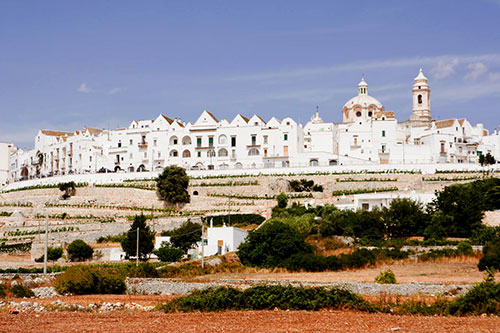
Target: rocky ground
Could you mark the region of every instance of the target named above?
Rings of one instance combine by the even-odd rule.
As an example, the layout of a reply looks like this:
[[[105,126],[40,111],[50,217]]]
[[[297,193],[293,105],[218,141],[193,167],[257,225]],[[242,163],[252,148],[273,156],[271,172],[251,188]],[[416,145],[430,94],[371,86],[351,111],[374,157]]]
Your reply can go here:
[[[500,317],[442,317],[400,316],[384,314],[370,314],[351,311],[320,311],[316,312],[296,311],[261,311],[202,313],[178,313],[166,314],[158,312],[140,312],[127,310],[123,311],[102,313],[86,312],[51,312],[39,314],[27,313],[22,313],[15,315],[7,313],[0,313],[0,332],[16,333],[21,332],[118,332],[204,332],[400,332],[497,332],[500,324]]]

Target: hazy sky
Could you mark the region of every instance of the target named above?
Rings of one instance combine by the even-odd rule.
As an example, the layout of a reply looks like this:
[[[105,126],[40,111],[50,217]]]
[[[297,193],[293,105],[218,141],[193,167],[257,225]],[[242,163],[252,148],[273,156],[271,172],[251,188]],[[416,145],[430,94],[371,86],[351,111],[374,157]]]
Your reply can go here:
[[[128,125],[133,119],[153,119],[160,113],[193,122],[205,108],[220,118],[232,119],[238,112],[249,117],[256,113],[265,118],[290,116],[305,124],[318,106],[324,121],[341,121],[341,106],[356,93],[356,86],[363,72],[369,85],[368,93],[381,101],[387,110],[394,111],[399,120],[408,119],[411,112],[411,86],[420,66],[429,79],[431,87],[431,111],[434,118],[466,117],[473,123],[482,122],[490,131],[500,125],[500,0],[433,1],[274,1],[38,1],[0,0],[0,141],[11,141],[22,147],[31,147],[38,128],[73,131],[84,126],[114,128]]]

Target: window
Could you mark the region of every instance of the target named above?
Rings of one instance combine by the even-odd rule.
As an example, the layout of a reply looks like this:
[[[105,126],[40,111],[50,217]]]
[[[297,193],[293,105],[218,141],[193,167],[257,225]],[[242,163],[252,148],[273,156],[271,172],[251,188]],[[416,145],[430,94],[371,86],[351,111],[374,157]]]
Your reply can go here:
[[[386,134],[385,130],[382,130],[382,137],[385,137],[386,135]]]
[[[133,145],[133,141],[131,138],[129,141],[130,146],[131,145]]]
[[[120,139],[118,142],[118,147],[121,147],[122,144]]]
[[[357,111],[356,114],[357,117],[361,117],[362,113],[359,111]]]
[[[201,157],[201,152],[197,152],[197,157]]]
[[[154,139],[153,144],[155,146],[157,146],[157,141],[158,140]]]
[[[202,145],[202,138],[201,137],[197,137],[197,147],[201,147]]]
[[[287,141],[288,139],[288,135],[286,132],[284,135],[284,141]]]
[[[418,96],[418,104],[422,104],[422,96],[420,93]]]
[[[233,136],[231,138],[231,145],[232,147],[236,147],[236,138],[237,137]]]
[[[208,150],[207,153],[207,157],[215,157],[216,155],[214,150]]]
[[[182,155],[183,158],[187,158],[191,157],[190,151],[188,150],[184,150],[183,154]]]
[[[263,138],[263,142],[264,144],[268,144],[268,137],[266,134]]]
[[[218,155],[220,157],[226,157],[228,156],[228,152],[225,148],[221,148],[220,150],[219,148]]]
[[[213,147],[214,142],[214,138],[213,137],[209,137],[209,147]]]
[[[288,156],[288,146],[283,146],[283,154],[284,156]]]
[[[255,148],[253,148],[249,150],[248,155],[249,156],[255,156],[259,155],[259,150]]]
[[[176,138],[174,139],[173,140],[173,145],[177,145],[178,143],[178,139]]]
[[[133,155],[134,154],[130,153],[129,158],[132,159],[133,159]]]
[[[252,135],[251,138],[251,145],[256,145],[256,135]]]
[[[144,158],[147,158],[147,152],[144,152]]]
[[[219,144],[224,145],[227,143],[227,139],[226,135],[220,135],[218,139]]]
[[[369,210],[369,203],[362,203],[362,209],[365,210]]]
[[[161,152],[158,152],[158,158],[161,158]]]
[[[372,117],[372,113],[373,115],[372,111],[369,111],[368,114],[369,117]]]
[[[264,157],[267,157],[268,153],[268,150],[266,149],[264,149]]]

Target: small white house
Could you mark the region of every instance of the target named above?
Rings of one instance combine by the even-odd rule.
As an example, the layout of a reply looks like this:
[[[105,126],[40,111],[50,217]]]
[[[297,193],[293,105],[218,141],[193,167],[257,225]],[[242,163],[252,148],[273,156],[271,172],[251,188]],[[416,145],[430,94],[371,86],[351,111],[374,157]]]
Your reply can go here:
[[[408,193],[393,193],[381,192],[383,193],[362,194],[354,196],[354,203],[350,208],[355,210],[360,209],[371,210],[375,207],[381,208],[384,207],[389,207],[392,201],[396,199],[408,199],[419,202],[425,205],[433,201],[436,197],[434,193],[418,193],[414,192]]]
[[[229,252],[232,252],[237,250],[239,246],[245,239],[249,232],[235,227],[230,227],[224,226],[222,227],[208,227],[206,233],[206,239],[204,249],[204,256],[223,255]],[[199,242],[198,247],[198,253],[201,255],[202,250]]]
[[[155,239],[155,243],[154,248],[155,250],[159,249],[164,242],[170,243],[171,236],[156,236]]]

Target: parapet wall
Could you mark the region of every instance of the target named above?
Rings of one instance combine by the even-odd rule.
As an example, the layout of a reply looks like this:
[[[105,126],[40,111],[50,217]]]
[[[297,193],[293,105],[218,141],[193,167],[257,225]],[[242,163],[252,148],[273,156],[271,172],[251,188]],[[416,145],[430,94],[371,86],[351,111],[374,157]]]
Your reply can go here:
[[[479,171],[483,170],[481,166],[476,164],[384,164],[386,165],[377,164],[375,165],[324,166],[297,168],[273,168],[251,169],[213,170],[191,170],[187,171],[188,175],[192,177],[203,177],[245,175],[260,175],[258,174],[270,175],[274,174],[283,175],[325,173],[358,173],[366,171],[367,173],[378,172],[390,172],[394,170],[404,172],[420,172],[423,174],[433,174],[437,171]],[[158,172],[136,172],[132,173],[122,172],[117,173],[80,174],[57,176],[39,179],[34,179],[12,183],[3,188],[4,191],[40,185],[52,185],[72,181],[76,183],[102,184],[119,183],[125,180],[131,180],[150,179],[158,176]]]

